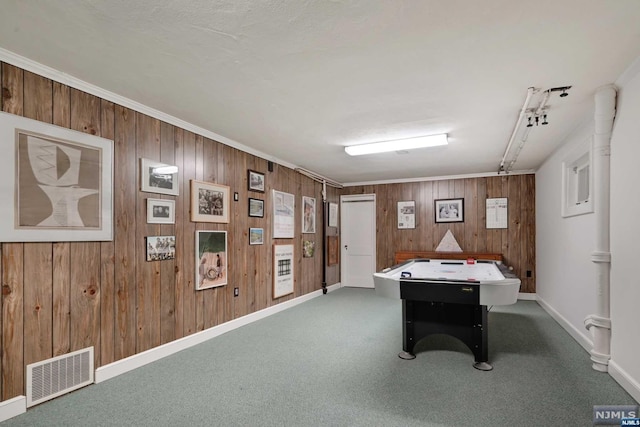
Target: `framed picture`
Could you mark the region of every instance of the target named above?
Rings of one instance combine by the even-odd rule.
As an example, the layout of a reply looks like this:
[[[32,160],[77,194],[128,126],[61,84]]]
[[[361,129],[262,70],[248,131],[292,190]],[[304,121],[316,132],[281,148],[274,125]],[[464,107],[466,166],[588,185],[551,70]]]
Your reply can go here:
[[[264,232],[263,228],[250,228],[249,231],[249,244],[252,245],[262,245],[264,242]]]
[[[275,299],[290,294],[294,292],[294,264],[293,259],[294,245],[273,245],[273,298]]]
[[[338,225],[338,204],[336,203],[329,203],[328,225],[330,227],[337,227]]]
[[[302,233],[315,233],[316,229],[316,199],[311,197],[303,196],[302,199]]]
[[[338,236],[327,236],[327,260],[329,266],[339,264],[339,240]]]
[[[265,175],[256,171],[248,170],[248,191],[265,192]]]
[[[260,218],[264,217],[264,200],[259,199],[249,198],[248,211],[249,218],[250,217],[260,217]]]
[[[415,201],[401,201],[397,203],[397,225],[398,229],[415,229]]]
[[[197,266],[196,271],[196,290],[200,290],[215,287],[222,286],[227,284],[228,261],[227,252],[227,235],[226,231],[196,230],[196,244],[195,251],[196,257],[195,261]]]
[[[146,192],[174,195],[179,195],[179,186],[178,167],[153,161],[145,158],[140,158],[141,184],[141,191]]]
[[[230,189],[228,186],[193,180],[190,181],[191,201],[191,221],[196,222],[204,222],[225,223],[229,223]]]
[[[5,148],[5,155],[0,156],[0,199],[0,242],[53,242],[76,241],[113,241],[113,141],[7,113],[0,113],[0,144]]]
[[[175,251],[176,241],[175,236],[148,236],[146,239],[146,261],[156,261],[171,260],[175,259]]]
[[[289,193],[273,190],[273,238],[293,238],[295,221],[294,217],[295,211],[295,199],[294,195]]]
[[[157,199],[147,198],[147,223],[168,224],[175,224],[175,200]]]
[[[458,198],[456,199],[442,199],[434,201],[435,221],[436,223],[455,222],[464,222],[464,198]]]
[[[314,256],[315,250],[315,243],[314,241],[304,240],[303,243],[303,258],[310,258]]]

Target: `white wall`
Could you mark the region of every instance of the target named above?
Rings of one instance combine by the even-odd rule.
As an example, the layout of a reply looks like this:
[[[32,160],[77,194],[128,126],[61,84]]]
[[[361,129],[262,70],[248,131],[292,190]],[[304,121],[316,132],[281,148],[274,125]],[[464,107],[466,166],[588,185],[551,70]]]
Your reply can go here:
[[[611,279],[611,315],[612,325],[610,374],[640,403],[640,306],[640,262],[638,246],[640,242],[640,57],[616,83],[618,90],[616,112],[611,143]],[[582,322],[587,315],[596,312],[596,287],[595,266],[590,259],[591,253],[595,248],[595,214],[587,214],[566,218],[561,218],[562,162],[582,143],[591,137],[595,123],[592,117],[569,136],[562,147],[545,161],[536,173],[536,248],[537,266],[536,291],[540,303],[586,349],[591,349],[591,337]]]
[[[640,242],[640,74],[637,60],[634,75],[630,76],[618,92],[617,113],[614,125],[611,143],[611,249],[612,256],[611,277],[611,304],[612,336],[610,374],[633,395],[636,400],[640,401],[640,263],[638,246]]]
[[[565,218],[561,217],[562,189],[562,163],[582,145],[591,143],[594,127],[594,120],[586,118],[586,122],[572,133],[560,149],[550,156],[536,172],[536,291],[539,302],[585,349],[590,349],[592,342],[589,332],[585,329],[583,321],[588,314],[594,313],[596,305],[596,289],[595,266],[591,260],[591,253],[595,248],[595,215],[591,213]],[[585,352],[585,358],[590,356]]]

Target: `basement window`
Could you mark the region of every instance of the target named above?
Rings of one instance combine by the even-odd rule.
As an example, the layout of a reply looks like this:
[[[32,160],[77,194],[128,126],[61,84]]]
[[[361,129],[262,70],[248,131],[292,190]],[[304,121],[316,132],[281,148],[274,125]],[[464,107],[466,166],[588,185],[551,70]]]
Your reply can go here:
[[[593,191],[591,147],[591,141],[589,139],[564,160],[562,165],[563,173],[562,216],[567,217],[579,215],[593,212]]]

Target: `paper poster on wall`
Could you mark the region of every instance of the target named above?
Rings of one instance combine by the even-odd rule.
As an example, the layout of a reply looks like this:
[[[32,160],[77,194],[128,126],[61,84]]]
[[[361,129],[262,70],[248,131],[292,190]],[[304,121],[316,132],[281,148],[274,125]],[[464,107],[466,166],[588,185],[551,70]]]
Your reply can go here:
[[[328,227],[337,227],[338,225],[338,204],[336,203],[329,203]]]
[[[486,201],[486,229],[504,229],[508,228],[508,198],[488,198]]]
[[[294,195],[289,193],[273,190],[273,238],[293,238],[295,233],[294,228],[295,224],[295,220],[294,216],[295,212],[295,199]]]
[[[398,229],[415,229],[415,201],[401,201],[397,203],[397,225]]]
[[[293,257],[294,245],[273,245],[273,298],[275,299],[290,294],[294,292],[294,268]]]

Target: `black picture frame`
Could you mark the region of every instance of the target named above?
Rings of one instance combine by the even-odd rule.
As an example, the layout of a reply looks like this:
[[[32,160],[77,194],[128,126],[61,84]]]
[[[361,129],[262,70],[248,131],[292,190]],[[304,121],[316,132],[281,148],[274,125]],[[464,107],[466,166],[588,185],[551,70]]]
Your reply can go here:
[[[464,198],[453,198],[451,199],[444,199],[434,200],[434,205],[435,223],[449,223],[464,222]]]
[[[251,191],[263,193],[265,192],[265,174],[249,169],[247,176],[248,190]]]
[[[264,200],[252,198],[249,198],[248,207],[248,217],[255,217],[264,218]]]

